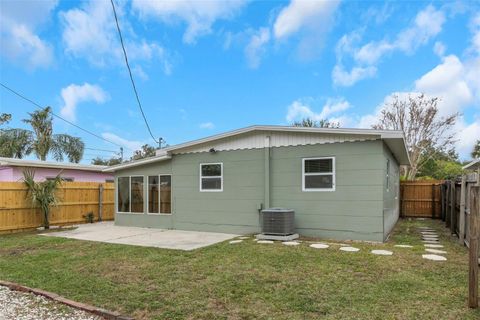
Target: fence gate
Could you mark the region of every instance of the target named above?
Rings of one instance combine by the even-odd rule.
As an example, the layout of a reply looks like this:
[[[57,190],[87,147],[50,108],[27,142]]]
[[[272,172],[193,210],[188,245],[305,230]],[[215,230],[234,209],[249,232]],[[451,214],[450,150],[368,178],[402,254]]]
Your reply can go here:
[[[442,209],[441,190],[443,181],[439,180],[423,180],[419,181],[401,181],[400,186],[400,213],[401,217],[414,217],[437,218],[441,218]]]

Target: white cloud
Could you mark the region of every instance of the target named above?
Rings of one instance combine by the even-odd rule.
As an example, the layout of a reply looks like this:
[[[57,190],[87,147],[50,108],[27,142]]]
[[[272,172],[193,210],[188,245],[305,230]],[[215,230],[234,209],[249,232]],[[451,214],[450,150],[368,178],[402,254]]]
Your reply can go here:
[[[361,67],[353,67],[350,71],[346,71],[342,64],[337,64],[334,68],[332,72],[332,78],[335,85],[346,86],[350,86],[363,79],[372,77],[377,73],[377,68],[373,66]]]
[[[180,21],[186,23],[187,28],[183,36],[183,41],[190,44],[194,43],[198,37],[211,33],[212,26],[218,19],[228,19],[232,17],[245,5],[246,1],[242,0],[216,1],[176,0],[178,1],[161,1],[133,0],[132,7],[139,12],[141,17],[152,17],[160,19],[163,23],[173,23]]]
[[[97,85],[92,85],[88,83],[84,83],[83,85],[72,84],[66,87],[61,90],[61,94],[64,104],[61,109],[61,115],[67,119],[71,121],[75,121],[76,117],[76,108],[79,103],[92,101],[98,103],[104,103],[108,99],[108,95],[102,88]]]
[[[128,140],[110,132],[105,132],[101,134],[103,138],[107,139],[124,147],[131,151],[139,150],[145,143],[145,142],[134,140]]]
[[[384,39],[377,41],[371,41],[359,47],[353,45],[361,40],[361,34],[360,30],[355,31],[348,35],[344,35],[337,43],[337,63],[332,72],[332,76],[334,83],[344,86],[350,86],[363,79],[370,78],[376,75],[377,65],[384,56],[395,51],[399,51],[407,54],[411,54],[420,47],[436,36],[441,32],[446,19],[445,14],[442,10],[437,10],[433,5],[429,5],[419,12],[410,26],[400,31],[393,40]],[[343,64],[343,59],[347,54],[354,60],[354,65],[350,71],[346,71]],[[437,54],[443,53],[445,49],[440,43],[435,46]]]
[[[313,111],[311,106],[308,102],[304,101],[297,100],[293,102],[288,108],[286,118],[287,122],[292,123],[290,122],[301,120],[305,118],[309,118],[316,121],[322,120],[339,121],[342,126],[348,121],[350,121],[348,116],[340,114],[351,107],[350,103],[343,98],[334,98],[336,99],[329,98],[323,106],[321,111],[317,112]]]
[[[474,78],[480,74],[480,64],[478,58],[476,62],[468,62],[468,67],[463,64],[456,55],[450,55],[443,58],[443,62],[428,72],[415,82],[415,87],[417,91],[423,92],[440,98],[439,108],[442,115],[447,115],[456,112],[460,112],[464,106],[471,104],[473,102],[475,94],[478,96],[480,92],[476,92],[479,88],[475,86],[474,79],[469,79],[470,76]]]
[[[296,51],[299,58],[303,60],[308,60],[316,57],[323,47],[325,41],[325,37],[332,27],[334,14],[339,4],[338,0],[325,1],[321,0],[317,1],[292,0],[289,4],[280,11],[273,24],[273,35],[278,41],[287,39],[296,34],[300,34],[298,46]]]
[[[58,1],[29,1],[27,4],[23,1],[5,1],[1,2],[0,19],[0,53],[9,59],[24,66],[29,69],[33,69],[39,67],[48,67],[53,61],[53,52],[52,45],[47,41],[41,38],[36,31],[40,26],[50,19],[51,13],[56,6]]]
[[[473,36],[471,40],[471,49],[478,55],[480,55],[480,13],[478,13],[472,18],[471,23],[471,31],[473,35]]]
[[[212,129],[216,126],[211,122],[204,122],[206,123],[202,123],[198,126],[202,129]]]
[[[446,48],[445,44],[439,41],[438,41],[436,42],[435,42],[433,50],[436,55],[440,57],[443,57],[445,53],[446,49]]]
[[[270,39],[270,32],[268,28],[261,28],[252,35],[248,44],[245,49],[245,55],[247,59],[248,66],[253,69],[258,68],[262,57],[265,53],[265,46]]]
[[[456,149],[460,156],[464,159],[469,159],[475,143],[479,139],[480,135],[480,117],[479,117],[473,121],[475,122],[468,124],[463,120],[465,119],[461,118],[457,127],[457,136]]]
[[[292,0],[289,5],[282,9],[275,21],[274,26],[274,34],[277,39],[286,38],[304,28],[313,28],[317,27],[319,23],[325,23],[326,18],[330,17],[337,7],[340,1],[314,1]]]
[[[123,64],[123,55],[115,23],[113,21],[113,15],[111,5],[109,1],[91,1],[78,8],[74,8],[60,13],[60,17],[63,25],[63,32],[62,37],[65,47],[65,51],[75,57],[80,58],[84,58],[93,65],[102,67],[106,66]],[[134,62],[145,61],[149,62],[154,60],[161,63],[165,74],[171,74],[171,64],[164,48],[157,43],[138,38],[134,33],[124,13],[125,9],[120,2],[117,6],[117,12],[129,60]]]

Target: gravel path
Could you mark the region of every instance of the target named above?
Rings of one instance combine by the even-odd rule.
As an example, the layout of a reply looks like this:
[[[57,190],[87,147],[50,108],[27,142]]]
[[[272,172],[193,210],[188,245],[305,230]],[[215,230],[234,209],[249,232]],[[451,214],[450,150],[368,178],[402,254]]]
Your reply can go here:
[[[102,318],[90,314],[83,311],[74,309],[68,306],[54,302],[42,296],[35,295],[31,293],[13,291],[6,287],[0,285],[0,320],[8,320],[12,319],[21,320],[88,320],[101,320]]]

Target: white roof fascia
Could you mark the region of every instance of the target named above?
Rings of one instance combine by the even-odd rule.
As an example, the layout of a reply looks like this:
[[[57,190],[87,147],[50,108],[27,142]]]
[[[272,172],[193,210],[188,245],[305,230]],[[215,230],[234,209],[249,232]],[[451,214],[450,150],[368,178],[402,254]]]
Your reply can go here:
[[[466,170],[475,170],[480,169],[480,159],[476,159],[474,160],[468,164],[462,167],[464,168],[461,169]]]
[[[116,171],[134,167],[151,163],[168,160],[171,159],[171,155],[165,155],[161,156],[156,156],[144,159],[132,161],[109,167],[105,169],[101,171],[105,172],[114,172]]]
[[[88,165],[73,163],[53,162],[49,161],[31,160],[8,158],[0,157],[0,165],[3,166],[26,167],[49,168],[62,169],[79,170],[86,171],[101,172],[109,166]]]

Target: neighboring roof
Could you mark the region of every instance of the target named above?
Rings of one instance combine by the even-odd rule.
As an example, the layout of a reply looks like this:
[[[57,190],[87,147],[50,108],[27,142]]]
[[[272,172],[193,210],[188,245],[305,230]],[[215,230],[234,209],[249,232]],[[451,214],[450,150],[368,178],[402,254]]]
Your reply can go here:
[[[139,160],[131,161],[116,165],[108,167],[107,167],[102,171],[105,172],[113,172],[121,169],[125,169],[142,165],[150,163],[162,161],[166,160],[171,159],[171,155],[158,155],[160,156],[155,156]]]
[[[86,171],[101,172],[109,166],[90,165],[80,164],[75,163],[57,162],[46,161],[36,160],[28,160],[24,159],[8,158],[0,157],[0,166],[26,167],[47,168],[64,169],[79,170]]]
[[[463,167],[463,170],[475,170],[480,169],[480,159],[476,159],[471,162]]]
[[[157,151],[157,156],[150,158],[130,162],[110,167],[103,171],[110,172],[118,170],[137,166],[158,161],[163,161],[171,158],[171,154],[173,154],[194,146],[210,143],[215,141],[232,137],[253,132],[273,132],[296,133],[322,134],[353,135],[363,137],[370,137],[373,139],[383,139],[401,165],[410,165],[410,162],[404,139],[404,135],[402,131],[388,130],[361,129],[353,128],[321,128],[303,127],[263,125],[255,125],[199,139],[164,148]]]

